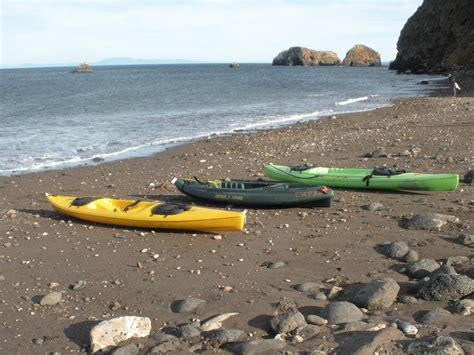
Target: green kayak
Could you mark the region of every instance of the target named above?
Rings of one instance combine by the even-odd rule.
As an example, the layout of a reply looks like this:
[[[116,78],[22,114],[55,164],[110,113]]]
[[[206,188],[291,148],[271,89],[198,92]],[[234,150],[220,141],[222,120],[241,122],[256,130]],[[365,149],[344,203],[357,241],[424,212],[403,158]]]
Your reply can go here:
[[[459,180],[459,176],[455,174],[429,174],[413,173],[402,171],[394,171],[385,168],[365,169],[357,169],[314,167],[305,166],[293,167],[271,164],[265,165],[265,174],[272,179],[284,182],[293,182],[304,183],[310,185],[322,185],[333,187],[370,189],[393,190],[411,190],[434,191],[450,191],[455,190],[458,185]]]
[[[180,191],[192,197],[209,201],[220,203],[259,207],[288,207],[297,206],[320,207],[330,207],[332,203],[333,191],[324,186],[309,186],[305,184],[285,183],[262,181],[232,180],[232,181],[221,180],[205,181],[203,182],[196,179],[178,179],[176,178],[171,181]]]

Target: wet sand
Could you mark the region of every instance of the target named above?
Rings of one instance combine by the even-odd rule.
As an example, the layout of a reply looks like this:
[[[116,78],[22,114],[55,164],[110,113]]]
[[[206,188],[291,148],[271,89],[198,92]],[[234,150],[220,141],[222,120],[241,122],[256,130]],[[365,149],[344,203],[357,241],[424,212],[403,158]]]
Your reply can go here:
[[[406,264],[381,254],[378,245],[402,239],[423,258],[433,258],[441,262],[452,256],[469,257],[456,267],[457,272],[474,277],[473,248],[457,243],[459,233],[474,234],[474,187],[461,182],[456,191],[437,193],[401,193],[336,189],[333,208],[249,209],[245,231],[220,234],[222,239],[207,233],[138,230],[86,223],[57,214],[46,201],[45,193],[80,196],[101,195],[120,198],[144,198],[204,205],[181,194],[167,182],[174,177],[196,176],[202,179],[236,178],[251,179],[263,178],[263,165],[270,162],[291,165],[310,163],[322,166],[371,168],[379,166],[422,172],[463,174],[474,169],[474,98],[434,97],[394,101],[394,106],[369,112],[340,115],[279,129],[212,138],[176,147],[154,156],[76,168],[0,178],[0,300],[0,354],[76,353],[89,350],[89,331],[98,321],[122,315],[146,316],[152,319],[152,335],[164,327],[171,329],[196,317],[202,319],[225,312],[240,312],[225,323],[225,327],[244,330],[249,339],[273,338],[269,323],[278,302],[293,304],[304,314],[317,314],[329,301],[351,299],[358,289],[375,278],[391,277],[401,285],[399,296],[408,295],[417,282],[400,271]],[[289,352],[321,350],[330,353],[347,354],[360,335],[327,326],[314,338],[299,344],[287,344]],[[419,326],[418,339],[434,334],[451,336],[468,351],[474,346],[472,316],[453,315],[447,321]],[[402,319],[417,325],[421,313],[436,308],[449,308],[451,303],[420,300],[414,304],[395,303],[388,311],[368,314],[385,322]],[[456,216],[460,220],[435,231],[403,229],[399,224],[404,217],[430,212]],[[343,292],[333,300],[316,300],[308,293],[296,291],[293,286],[303,282],[324,282],[341,286]],[[195,296],[208,302],[197,313],[175,313],[169,308],[173,301]],[[63,292],[63,301],[55,306],[43,307],[38,304],[40,297],[54,291]],[[413,337],[406,337],[392,346],[392,353],[403,353]],[[143,345],[140,353],[145,353],[155,344],[151,336],[135,342]],[[369,212],[360,206],[380,202],[384,208]],[[370,158],[365,155],[380,149],[389,157]],[[69,286],[81,279],[87,286],[74,292]],[[282,261],[286,266],[274,269],[267,266]],[[206,349],[204,353],[227,352],[222,349]]]

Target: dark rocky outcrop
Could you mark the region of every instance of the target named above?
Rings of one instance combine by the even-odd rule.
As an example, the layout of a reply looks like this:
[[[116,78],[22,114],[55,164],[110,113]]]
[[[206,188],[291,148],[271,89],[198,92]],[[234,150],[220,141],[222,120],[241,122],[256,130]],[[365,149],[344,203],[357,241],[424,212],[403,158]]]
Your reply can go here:
[[[333,66],[340,65],[341,62],[336,53],[331,51],[317,51],[302,47],[292,47],[287,50],[280,52],[273,60],[272,65],[297,66]]]
[[[380,54],[376,51],[364,45],[357,44],[347,52],[345,57],[341,65],[348,66],[364,67],[371,66],[381,66],[381,61]]]
[[[472,0],[458,0],[454,1],[436,0],[424,0],[424,2],[407,22],[401,32],[397,45],[398,53],[395,61],[390,64],[390,68],[403,72],[424,73],[432,73],[456,70],[474,70],[474,4]]]

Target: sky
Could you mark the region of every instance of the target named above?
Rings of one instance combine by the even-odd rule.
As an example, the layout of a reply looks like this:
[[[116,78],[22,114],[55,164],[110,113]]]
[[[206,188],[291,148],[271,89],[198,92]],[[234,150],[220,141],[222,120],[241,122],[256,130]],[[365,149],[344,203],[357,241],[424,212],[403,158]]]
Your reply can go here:
[[[422,0],[221,0],[61,0],[0,0],[1,32],[1,57],[0,66],[20,66],[27,63],[39,64],[93,62],[112,57],[127,57],[144,59],[167,60],[181,59],[208,62],[270,62],[279,52],[293,46],[301,46],[317,50],[333,50],[342,60],[347,51],[356,44],[364,44],[380,52],[383,62],[393,60],[396,55],[396,45],[400,32],[407,20],[421,4]]]

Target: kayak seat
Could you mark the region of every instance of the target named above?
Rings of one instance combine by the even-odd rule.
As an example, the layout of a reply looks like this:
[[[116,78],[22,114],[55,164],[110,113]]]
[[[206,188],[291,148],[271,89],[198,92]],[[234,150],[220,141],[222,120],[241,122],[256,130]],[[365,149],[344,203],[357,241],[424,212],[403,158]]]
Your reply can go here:
[[[230,181],[225,181],[221,183],[221,188],[224,189],[245,189],[245,184],[240,182]]]
[[[168,203],[161,203],[163,204],[159,204],[152,208],[151,213],[151,215],[174,215],[187,211],[191,209],[191,207],[184,204]]]
[[[369,186],[369,182],[372,177],[375,176],[384,176],[388,178],[392,177],[391,176],[403,174],[407,172],[408,171],[402,170],[393,170],[383,167],[379,168],[374,168],[371,173],[363,178],[362,181],[366,182],[366,186]]]
[[[76,197],[72,202],[70,206],[80,207],[88,204],[101,198],[99,197]]]

